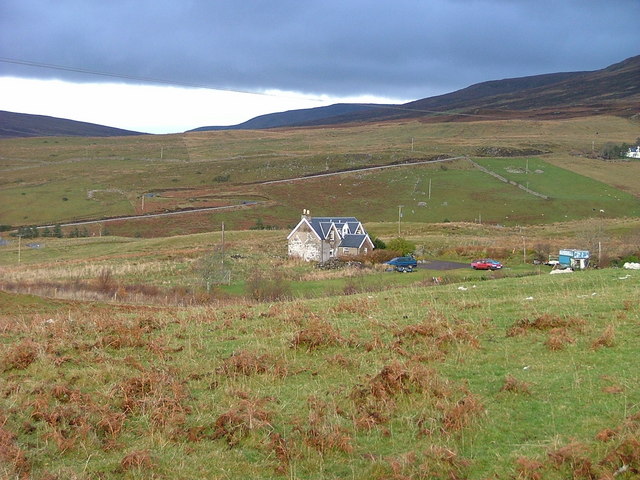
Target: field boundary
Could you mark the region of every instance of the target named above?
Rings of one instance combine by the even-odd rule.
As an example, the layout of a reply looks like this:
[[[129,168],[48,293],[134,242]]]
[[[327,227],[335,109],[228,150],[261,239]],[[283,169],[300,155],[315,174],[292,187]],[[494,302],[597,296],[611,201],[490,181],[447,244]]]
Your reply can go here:
[[[401,167],[429,164],[453,161],[468,158],[464,156],[458,156],[439,159],[433,159],[409,162],[398,163],[383,165],[342,170],[338,171],[314,174],[298,177],[260,182],[256,182],[253,184],[265,185],[319,178],[352,173],[358,173],[366,171],[370,171]]]
[[[550,197],[539,192],[537,192],[519,183],[512,180],[509,180],[497,173],[492,171],[472,160],[468,158],[469,162],[481,171],[490,175],[505,183],[507,183],[517,187],[530,194],[546,200],[548,200]]]

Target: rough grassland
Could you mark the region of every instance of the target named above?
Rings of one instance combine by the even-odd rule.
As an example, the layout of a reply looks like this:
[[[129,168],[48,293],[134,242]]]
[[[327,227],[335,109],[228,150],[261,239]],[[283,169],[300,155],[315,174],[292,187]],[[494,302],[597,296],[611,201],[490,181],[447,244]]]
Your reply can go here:
[[[0,471],[3,477],[62,478],[342,478],[372,479],[411,478],[473,479],[490,478],[636,478],[640,469],[640,399],[637,345],[640,326],[638,271],[601,270],[567,275],[547,275],[433,287],[416,287],[347,297],[269,304],[180,309],[52,302],[0,293]]]
[[[581,175],[568,184],[563,181],[556,184],[568,192],[585,176],[599,180],[598,191],[612,186],[634,196],[640,195],[637,184],[627,180],[640,175],[640,162],[609,163],[597,162],[584,158],[607,142],[633,142],[637,134],[637,124],[630,120],[607,117],[553,121],[500,121],[438,124],[425,124],[415,121],[335,128],[297,129],[262,131],[233,131],[102,139],[63,138],[9,139],[0,141],[0,223],[15,225],[46,224],[81,219],[142,213],[141,196],[146,193],[154,193],[145,203],[145,212],[262,200],[268,202],[242,212],[201,215],[195,223],[175,218],[158,221],[175,232],[187,227],[191,232],[208,230],[216,222],[225,221],[237,228],[247,228],[259,221],[284,227],[299,207],[330,214],[329,207],[353,206],[353,196],[349,197],[345,186],[339,189],[335,178],[315,181],[318,192],[330,192],[338,198],[331,200],[319,195],[303,195],[307,188],[298,188],[293,193],[282,187],[257,188],[246,183],[441,156],[477,155],[482,149],[539,150],[544,161]],[[462,180],[460,166],[436,174],[430,167],[416,169],[423,180],[417,186],[413,178],[394,180],[393,189],[377,190],[371,186],[387,182],[384,174],[361,177],[343,176],[348,183],[357,183],[358,178],[369,184],[361,188],[373,204],[398,205],[408,200],[415,204],[424,199],[416,197],[405,198],[414,192],[427,192],[428,176],[441,188],[469,203],[482,203],[485,216],[505,203],[503,197],[518,196],[511,187],[472,171]],[[452,212],[442,212],[442,198],[435,197],[432,202],[439,210],[421,214],[429,221],[471,221],[479,214],[463,208]],[[543,205],[532,205],[514,200],[516,222],[529,223],[555,216]],[[161,236],[160,228],[142,220],[138,225],[114,226],[114,232],[124,235]],[[393,208],[362,209],[376,215],[364,221],[393,220]],[[568,205],[561,204],[555,210],[573,211]],[[491,221],[508,222],[502,214]]]

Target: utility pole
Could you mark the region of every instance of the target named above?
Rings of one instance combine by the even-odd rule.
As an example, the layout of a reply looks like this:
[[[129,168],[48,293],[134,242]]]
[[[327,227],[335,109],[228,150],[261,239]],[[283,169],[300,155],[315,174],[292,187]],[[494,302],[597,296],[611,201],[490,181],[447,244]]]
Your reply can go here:
[[[144,212],[145,207],[144,203],[145,195],[143,192],[142,197],[141,211]]]
[[[222,258],[221,262],[224,269],[225,244],[225,226],[223,221],[222,223],[221,235],[222,237],[221,239],[222,243]]]
[[[160,158],[162,161],[163,157],[163,146],[161,146]]]
[[[429,182],[428,198],[430,201],[431,197],[431,192],[432,180],[430,177]]]
[[[400,237],[401,233],[401,226],[400,228],[401,223],[402,213],[402,207],[403,209],[404,205],[399,205],[398,208],[399,208],[398,213],[398,237]]]
[[[21,235],[18,235],[18,242],[19,240],[18,247],[18,263],[21,263]]]
[[[411,150],[413,153],[414,149],[414,139],[412,136],[411,141]]]

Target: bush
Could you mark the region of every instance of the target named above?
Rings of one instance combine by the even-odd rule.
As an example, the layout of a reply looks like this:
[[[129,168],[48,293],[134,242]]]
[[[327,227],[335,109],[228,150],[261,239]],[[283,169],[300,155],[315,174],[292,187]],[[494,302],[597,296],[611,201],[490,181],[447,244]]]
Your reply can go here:
[[[395,257],[401,256],[402,254],[400,251],[387,249],[377,249],[365,254],[352,257],[348,257],[350,261],[355,261],[360,262],[364,264],[369,264],[373,265],[377,264],[381,264]]]
[[[415,243],[409,241],[403,238],[395,238],[390,241],[387,245],[388,249],[397,251],[401,253],[401,255],[407,255],[414,252],[416,248]]]
[[[611,142],[607,142],[600,151],[600,157],[604,159],[615,159],[624,157],[630,146],[624,142],[622,145],[618,145]]]
[[[373,237],[372,240],[373,245],[375,249],[386,249],[387,247],[386,243],[381,239],[377,237]]]
[[[626,263],[640,263],[640,253],[638,254],[632,254],[613,260],[611,260],[611,265],[615,267],[621,267]]]
[[[281,272],[275,272],[269,275],[261,271],[255,271],[247,281],[247,288],[248,292],[254,300],[261,301],[273,301],[285,299],[291,294],[291,288],[290,283]]]

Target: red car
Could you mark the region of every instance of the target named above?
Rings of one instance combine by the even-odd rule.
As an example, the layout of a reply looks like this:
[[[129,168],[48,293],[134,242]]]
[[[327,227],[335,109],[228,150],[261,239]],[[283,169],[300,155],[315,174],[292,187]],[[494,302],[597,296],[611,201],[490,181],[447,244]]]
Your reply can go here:
[[[499,262],[495,260],[491,259],[479,259],[471,262],[471,267],[476,270],[497,270],[503,268],[503,265]]]

